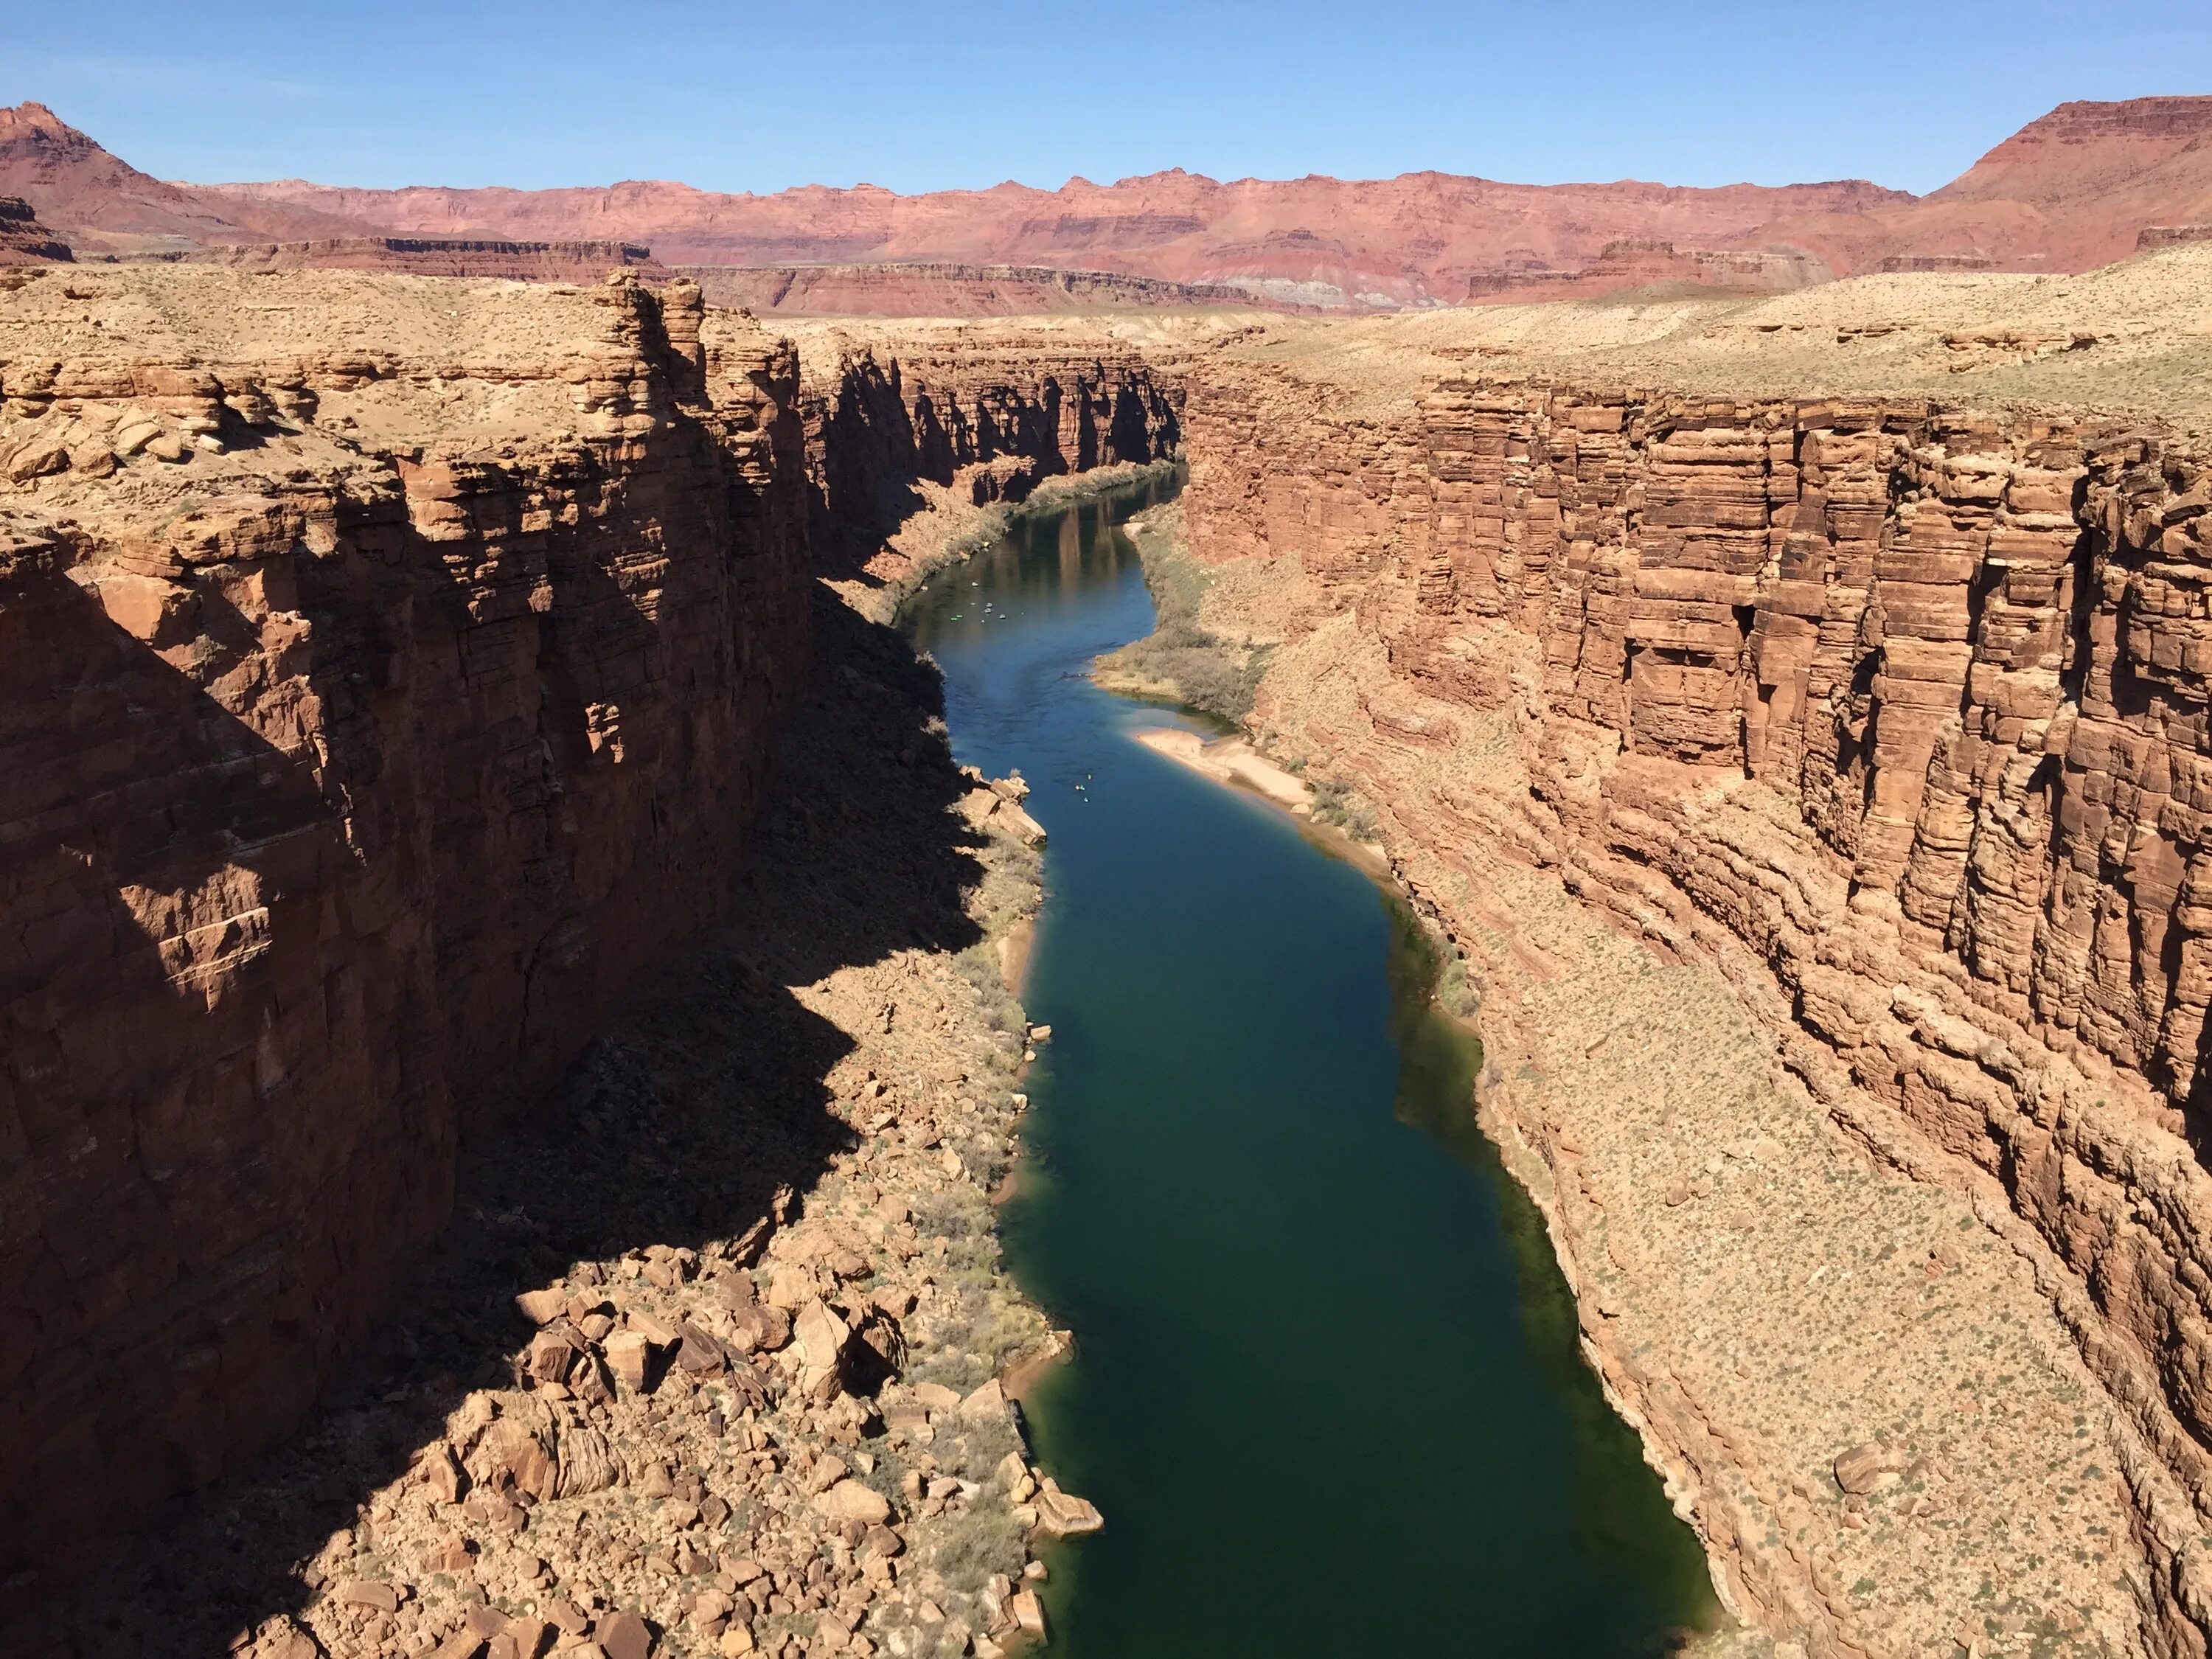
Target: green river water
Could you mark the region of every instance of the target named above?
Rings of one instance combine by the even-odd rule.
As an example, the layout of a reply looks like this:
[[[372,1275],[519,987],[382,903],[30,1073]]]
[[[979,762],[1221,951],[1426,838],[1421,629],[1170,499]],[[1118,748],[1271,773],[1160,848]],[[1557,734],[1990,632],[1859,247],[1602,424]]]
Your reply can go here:
[[[1183,769],[1134,743],[1131,732],[1183,717],[1100,692],[1084,676],[1095,654],[1150,631],[1153,611],[1133,548],[1114,526],[1157,497],[1133,491],[1021,520],[1004,543],[937,576],[907,607],[904,625],[942,663],[955,752],[995,776],[1018,768],[1034,787],[1028,808],[1048,829],[1045,904],[1024,1000],[1055,1036],[1029,1076],[1023,1180],[1002,1220],[1012,1268],[1079,1346],[1029,1396],[1028,1428],[1040,1462],[1104,1511],[1103,1532],[1053,1549],[1044,1592],[1054,1653],[1097,1659],[1427,1654],[1628,1656],[1664,1653],[1712,1614],[1703,1557],[1577,1353],[1575,1314],[1536,1212],[1474,1123],[1474,1041],[1432,1006],[1437,958],[1401,900],[1310,839],[1292,817]]]

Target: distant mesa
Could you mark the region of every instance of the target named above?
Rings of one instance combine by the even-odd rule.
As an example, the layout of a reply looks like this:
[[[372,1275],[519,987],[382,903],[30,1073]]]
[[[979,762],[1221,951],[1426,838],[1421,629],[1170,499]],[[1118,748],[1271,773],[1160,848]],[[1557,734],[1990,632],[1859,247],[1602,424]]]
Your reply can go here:
[[[2062,106],[1998,144],[1957,179],[1923,198],[1858,179],[1688,189],[1632,180],[1537,186],[1426,171],[1381,180],[1218,180],[1176,169],[1100,185],[1078,176],[1054,191],[1011,184],[903,197],[877,186],[803,186],[766,195],[715,193],[665,180],[547,190],[334,187],[297,179],[198,185],[161,181],[128,166],[37,103],[0,111],[0,191],[20,197],[77,257],[183,254],[217,247],[323,251],[240,253],[270,270],[307,258],[476,275],[565,271],[565,248],[648,247],[669,266],[767,272],[719,283],[733,301],[769,312],[932,306],[951,314],[996,314],[1014,305],[1048,309],[1208,303],[1220,289],[1262,302],[1352,310],[1650,293],[1772,292],[1874,271],[2081,271],[2183,239],[2212,221],[2212,97],[2159,97]]]
[[[1709,297],[1729,294],[1759,295],[1792,291],[1832,279],[1833,273],[1821,261],[1800,253],[1744,248],[1683,249],[1667,240],[1624,238],[1604,246],[1593,263],[1579,270],[1556,270],[1516,263],[1506,270],[1473,276],[1465,299],[1469,302],[1516,303],[1535,300],[1586,299],[1630,291],[1657,299],[1677,293]]]

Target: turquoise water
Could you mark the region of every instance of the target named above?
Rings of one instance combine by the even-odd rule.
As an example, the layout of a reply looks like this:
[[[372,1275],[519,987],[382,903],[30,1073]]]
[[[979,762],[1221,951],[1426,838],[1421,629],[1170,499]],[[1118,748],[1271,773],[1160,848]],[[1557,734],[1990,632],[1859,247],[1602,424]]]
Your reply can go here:
[[[1151,499],[1133,494],[1024,521],[1004,544],[939,575],[909,604],[906,626],[943,665],[955,751],[994,776],[1018,768],[1034,787],[1028,809],[1048,828],[1047,899],[1024,1000],[1055,1035],[1030,1076],[1024,1180],[1003,1220],[1015,1273],[1079,1345],[1027,1401],[1036,1452],[1066,1487],[1102,1507],[1106,1530],[1048,1554],[1053,1652],[1095,1659],[1401,1654],[1632,1656],[1664,1652],[1711,1612],[1703,1557],[1576,1353],[1574,1313],[1535,1213],[1473,1121],[1474,1042],[1432,1008],[1436,959],[1397,898],[1306,838],[1294,820],[1154,756],[1129,734],[1181,717],[1101,693],[1083,675],[1096,653],[1150,631],[1152,610],[1133,549],[1113,525]]]

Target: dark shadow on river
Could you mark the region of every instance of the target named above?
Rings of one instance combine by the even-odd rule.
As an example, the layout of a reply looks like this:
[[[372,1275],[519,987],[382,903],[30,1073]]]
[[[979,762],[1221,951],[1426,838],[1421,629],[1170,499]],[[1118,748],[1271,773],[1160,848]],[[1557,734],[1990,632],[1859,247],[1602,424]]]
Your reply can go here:
[[[1634,1656],[1664,1653],[1713,1611],[1702,1554],[1577,1355],[1574,1311],[1536,1212],[1473,1121],[1477,1046],[1434,1005],[1437,960],[1404,903],[1304,836],[1293,818],[1187,772],[1130,740],[1130,729],[1179,718],[1104,695],[1081,676],[1091,655],[1147,631],[1152,610],[1133,549],[1110,525],[1145,503],[1135,496],[1025,521],[1005,545],[940,576],[912,603],[906,625],[943,665],[955,750],[994,775],[1018,767],[1035,787],[1028,806],[1048,829],[1047,900],[1025,1000],[1055,1036],[1032,1077],[1024,1180],[1005,1218],[1012,1262],[1079,1347],[1029,1399],[1034,1443],[1046,1466],[1105,1511],[1105,1532],[1050,1553],[1054,1652],[1094,1659],[1398,1653]]]

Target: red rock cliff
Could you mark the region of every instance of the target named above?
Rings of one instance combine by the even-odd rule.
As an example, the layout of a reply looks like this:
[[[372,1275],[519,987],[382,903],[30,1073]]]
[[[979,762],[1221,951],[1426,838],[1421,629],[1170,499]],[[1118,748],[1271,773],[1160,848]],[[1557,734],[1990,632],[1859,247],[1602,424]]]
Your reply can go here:
[[[2159,430],[2053,414],[1972,414],[1912,398],[1744,400],[1587,385],[1435,380],[1413,414],[1376,414],[1285,372],[1200,364],[1187,408],[1194,545],[1224,570],[1267,559],[1246,589],[1303,596],[1275,617],[1293,641],[1334,617],[1388,653],[1385,679],[1262,691],[1261,716],[1286,732],[1366,734],[1334,756],[1409,854],[1534,863],[1672,959],[1718,965],[1772,1032],[1783,1061],[1835,1116],[1897,1166],[1959,1190],[2027,1262],[2126,1433],[2127,1489],[2151,1576],[2135,1585],[2154,1648],[2198,1653],[2208,1605],[2193,1543],[2212,1510],[2212,1182],[2198,1157],[2212,1097],[2205,1012],[2212,994],[2211,523],[2202,447]],[[1850,1629],[1850,1593],[1755,1540],[1743,1546],[1741,1597],[1788,1623],[1828,1605]],[[1502,725],[1512,734],[1514,789],[1438,785],[1431,799],[1392,784]],[[1662,1444],[1711,1444],[1662,1387],[1636,1404]]]
[[[900,523],[922,506],[916,484],[953,487],[975,504],[1022,501],[1041,480],[1120,465],[1149,463],[1175,455],[1181,440],[1179,382],[1155,372],[1138,351],[1104,341],[1012,325],[985,334],[921,326],[914,331],[820,329],[805,337],[810,373],[804,400],[815,495],[817,556],[848,567],[866,563]]]
[[[42,278],[7,296],[0,466],[15,483],[0,545],[0,1304],[16,1337],[0,1364],[0,1578],[17,1601],[96,1560],[99,1542],[172,1494],[234,1467],[290,1425],[362,1335],[450,1204],[456,1145],[557,1074],[631,975],[715,915],[759,786],[767,727],[805,651],[806,499],[795,356],[748,326],[702,323],[696,288],[653,295],[620,280],[588,294],[373,277],[137,270]]]

